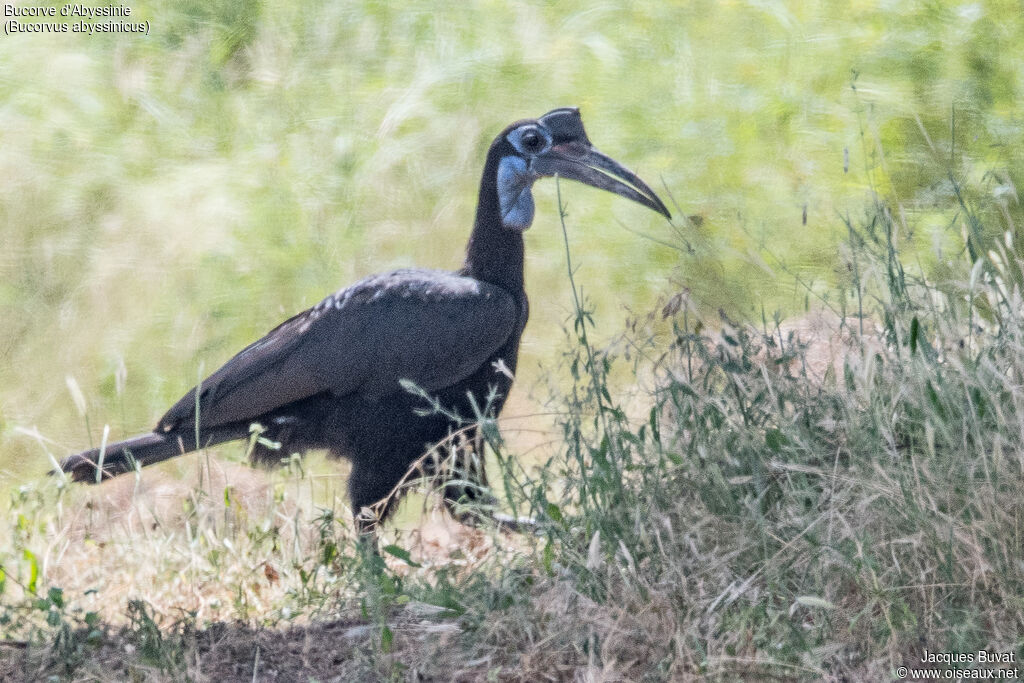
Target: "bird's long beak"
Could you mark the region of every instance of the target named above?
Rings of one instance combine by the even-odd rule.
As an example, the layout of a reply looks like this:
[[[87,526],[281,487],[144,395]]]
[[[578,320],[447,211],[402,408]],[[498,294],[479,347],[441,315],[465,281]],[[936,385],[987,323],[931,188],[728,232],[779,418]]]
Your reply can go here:
[[[599,152],[590,145],[577,141],[553,145],[550,149],[533,160],[532,170],[540,176],[558,176],[582,182],[588,185],[615,193],[639,203],[671,219],[671,214],[662,201],[644,181],[613,159]]]

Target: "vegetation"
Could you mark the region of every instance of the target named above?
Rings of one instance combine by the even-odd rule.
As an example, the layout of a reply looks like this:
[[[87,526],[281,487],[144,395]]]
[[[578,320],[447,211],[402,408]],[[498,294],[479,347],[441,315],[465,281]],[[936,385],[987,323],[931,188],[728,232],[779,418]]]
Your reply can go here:
[[[464,10],[321,3],[304,10],[228,1],[198,6],[137,5],[156,28],[149,40],[9,37],[0,43],[0,136],[0,224],[4,235],[0,461],[8,471],[9,509],[0,537],[0,678],[99,680],[342,680],[439,678],[473,680],[885,679],[931,652],[1023,653],[1024,318],[1021,221],[1020,19],[1013,4],[832,9],[701,5],[638,11],[481,5]],[[358,275],[411,261],[445,267],[465,236],[482,148],[514,109],[527,115],[578,102],[596,144],[662,179],[680,217],[675,231],[637,222],[648,216],[576,187],[551,185],[530,238],[531,336],[515,402],[491,437],[492,478],[508,510],[541,520],[536,538],[465,528],[445,520],[430,497],[384,533],[381,558],[354,544],[343,497],[344,469],[308,457],[267,476],[238,463],[245,454],[224,448],[91,489],[36,475],[80,442],[146,427],[197,375],[292,311]],[[624,326],[613,319],[620,304],[634,311]]]

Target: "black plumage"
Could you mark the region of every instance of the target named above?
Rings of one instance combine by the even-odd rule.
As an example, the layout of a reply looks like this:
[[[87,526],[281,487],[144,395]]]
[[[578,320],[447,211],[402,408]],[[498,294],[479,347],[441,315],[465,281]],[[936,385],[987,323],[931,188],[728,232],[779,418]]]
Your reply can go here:
[[[490,147],[481,180],[477,212],[463,268],[456,273],[413,268],[369,276],[283,323],[243,350],[178,401],[159,421],[154,431],[113,444],[71,455],[60,465],[78,481],[97,481],[210,445],[248,437],[252,423],[261,425],[265,439],[281,444],[278,450],[257,443],[252,458],[271,465],[291,453],[319,447],[352,462],[349,490],[354,513],[385,500],[377,513],[387,515],[393,489],[425,452],[465,425],[451,416],[473,419],[485,407],[492,416],[500,413],[515,373],[520,339],[529,314],[523,278],[523,234],[533,218],[532,183],[538,178],[557,174],[622,194],[669,217],[664,205],[641,180],[591,147],[577,109],[553,110],[540,119],[516,122],[501,133]],[[449,483],[443,490],[450,504],[475,490]],[[479,434],[470,434],[466,442],[480,447]],[[409,381],[431,397],[409,390]],[[475,477],[484,481],[478,458]],[[435,404],[445,410],[424,410]]]

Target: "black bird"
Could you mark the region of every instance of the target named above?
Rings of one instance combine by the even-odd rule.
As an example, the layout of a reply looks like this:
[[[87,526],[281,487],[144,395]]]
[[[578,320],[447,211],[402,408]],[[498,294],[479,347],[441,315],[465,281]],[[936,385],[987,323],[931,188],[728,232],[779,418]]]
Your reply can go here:
[[[561,176],[625,196],[671,219],[668,209],[645,183],[614,160],[596,151],[586,136],[578,108],[558,108],[535,120],[518,121],[501,132],[489,148],[480,185],[478,208],[463,267],[457,273],[411,268],[367,277],[289,319],[246,348],[185,395],[160,419],[153,432],[87,451],[66,457],[60,467],[77,481],[98,481],[214,444],[249,437],[252,423],[262,425],[264,437],[281,445],[277,450],[257,442],[251,459],[269,466],[285,455],[316,447],[352,461],[349,492],[358,527],[368,532],[373,523],[359,511],[379,503],[377,519],[383,519],[393,505],[393,490],[419,458],[463,426],[453,415],[474,419],[485,406],[492,417],[499,413],[513,381],[520,340],[529,313],[524,284],[524,233],[534,218],[533,183],[541,177]],[[449,508],[470,490],[449,480],[442,491]],[[480,447],[479,432],[468,441]],[[472,473],[483,483],[480,465]],[[425,393],[409,391],[409,381]]]

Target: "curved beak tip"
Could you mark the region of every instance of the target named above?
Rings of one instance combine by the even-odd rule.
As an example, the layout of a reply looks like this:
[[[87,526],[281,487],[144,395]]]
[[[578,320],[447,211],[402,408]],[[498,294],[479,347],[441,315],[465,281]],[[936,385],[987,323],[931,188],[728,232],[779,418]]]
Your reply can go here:
[[[655,196],[652,192],[652,197],[657,200],[660,205],[658,212],[664,216],[667,220],[672,221],[672,215],[668,208],[664,204],[656,194]]]
[[[535,162],[535,170],[542,176],[557,175],[617,194],[639,203],[671,220],[671,213],[655,192],[641,179],[618,162],[599,152],[589,145],[572,148],[552,149],[550,155],[537,158]]]

